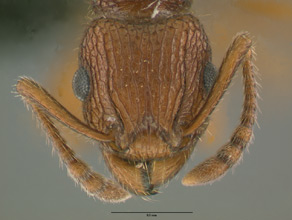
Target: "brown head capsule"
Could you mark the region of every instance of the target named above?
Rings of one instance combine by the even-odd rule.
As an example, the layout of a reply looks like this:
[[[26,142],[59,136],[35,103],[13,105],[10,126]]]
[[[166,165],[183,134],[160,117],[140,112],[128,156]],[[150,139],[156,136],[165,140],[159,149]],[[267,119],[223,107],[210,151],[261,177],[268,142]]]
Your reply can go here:
[[[240,124],[236,129],[229,142],[220,149],[217,154],[200,164],[187,174],[183,181],[183,185],[196,185],[210,182],[221,176],[239,160],[252,135],[252,127],[256,118],[256,90],[252,62],[252,43],[247,33],[238,35],[229,49],[218,73],[211,60],[211,49],[201,23],[188,11],[191,1],[185,0],[96,0],[91,3],[96,15],[86,30],[80,46],[79,61],[79,68],[76,72],[73,81],[74,94],[83,102],[83,110],[86,123],[82,123],[35,82],[24,77],[17,83],[17,91],[32,108],[40,120],[59,153],[60,158],[67,166],[70,175],[91,195],[105,201],[118,202],[129,198],[131,193],[138,195],[151,195],[158,192],[158,187],[168,181],[176,175],[191,155],[196,143],[207,127],[210,115],[223,95],[239,65],[243,62],[243,71],[245,90],[245,100]],[[100,142],[101,150],[107,165],[117,182],[112,181],[93,171],[83,162],[75,156],[55,127],[51,117],[55,118],[75,131]]]

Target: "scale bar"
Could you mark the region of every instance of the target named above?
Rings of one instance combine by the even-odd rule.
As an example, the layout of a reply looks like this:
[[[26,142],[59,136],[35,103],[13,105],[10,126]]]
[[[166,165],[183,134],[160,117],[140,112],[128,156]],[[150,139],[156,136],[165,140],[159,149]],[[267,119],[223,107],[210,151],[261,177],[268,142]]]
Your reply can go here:
[[[113,214],[193,214],[193,212],[110,212]]]

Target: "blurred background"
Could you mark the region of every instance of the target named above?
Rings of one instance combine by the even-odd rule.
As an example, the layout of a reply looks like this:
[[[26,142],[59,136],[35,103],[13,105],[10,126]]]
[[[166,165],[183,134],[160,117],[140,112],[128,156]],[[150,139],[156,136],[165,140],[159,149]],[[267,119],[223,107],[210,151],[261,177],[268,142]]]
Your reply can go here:
[[[60,169],[57,154],[52,155],[52,148],[46,144],[46,137],[36,125],[36,121],[27,110],[19,98],[15,98],[11,91],[19,76],[28,76],[39,82],[64,105],[77,116],[82,118],[80,103],[73,95],[70,82],[77,67],[78,46],[86,25],[90,21],[87,1],[79,0],[0,0],[0,111],[0,220],[33,219],[147,219],[146,214],[111,214],[111,212],[169,212],[194,212],[190,214],[158,214],[157,219],[223,219],[227,220],[240,219],[292,219],[292,146],[292,119],[291,115],[292,107],[291,95],[292,77],[292,0],[194,0],[192,11],[201,21],[208,35],[213,51],[213,63],[219,67],[227,49],[238,32],[249,31],[255,42],[257,58],[255,63],[259,69],[261,87],[259,105],[262,112],[258,116],[259,127],[255,127],[255,141],[245,153],[242,163],[222,179],[210,185],[195,187],[185,187],[180,184],[181,179],[192,167],[211,155],[227,141],[239,120],[243,98],[242,93],[242,78],[239,71],[226,95],[213,115],[209,130],[203,137],[191,159],[175,179],[170,182],[167,187],[160,188],[162,193],[151,197],[150,202],[135,196],[124,203],[118,204],[108,204],[91,199],[68,177],[65,169]],[[105,167],[97,146],[87,142],[64,129],[64,134],[70,141],[72,148],[96,170],[108,176],[110,175]]]

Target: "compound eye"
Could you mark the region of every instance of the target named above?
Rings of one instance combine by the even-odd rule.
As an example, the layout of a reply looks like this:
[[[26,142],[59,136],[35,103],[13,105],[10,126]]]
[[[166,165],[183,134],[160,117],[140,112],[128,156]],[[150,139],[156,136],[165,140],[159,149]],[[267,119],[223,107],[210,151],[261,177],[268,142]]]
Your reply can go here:
[[[87,71],[84,67],[80,67],[75,73],[73,79],[72,85],[73,91],[75,95],[79,100],[84,101],[88,95],[90,90],[90,80],[89,75]]]
[[[214,65],[210,62],[208,62],[205,67],[204,72],[203,78],[204,88],[206,89],[207,93],[209,93],[217,77],[217,71]]]

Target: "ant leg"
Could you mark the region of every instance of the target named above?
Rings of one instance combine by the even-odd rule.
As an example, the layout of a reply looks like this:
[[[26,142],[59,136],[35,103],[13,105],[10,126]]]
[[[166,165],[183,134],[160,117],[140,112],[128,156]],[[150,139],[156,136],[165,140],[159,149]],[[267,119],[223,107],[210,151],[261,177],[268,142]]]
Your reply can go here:
[[[185,135],[192,133],[212,112],[222,97],[239,65],[243,62],[244,94],[244,101],[243,110],[241,116],[241,121],[235,130],[229,142],[219,149],[216,155],[204,161],[198,165],[185,176],[182,181],[183,184],[189,186],[200,185],[205,183],[209,183],[215,180],[225,174],[227,170],[237,163],[240,159],[244,150],[247,146],[253,136],[253,132],[252,128],[254,123],[256,120],[257,97],[256,84],[252,61],[252,56],[253,52],[252,47],[252,43],[248,35],[244,33],[236,37],[233,43],[229,49],[219,71],[218,77],[208,97],[204,106],[200,111],[200,113],[191,126],[185,130]]]
[[[38,119],[39,119],[46,133],[52,142],[54,147],[57,151],[61,162],[66,165],[68,173],[73,179],[77,183],[91,196],[95,197],[103,201],[115,203],[116,202],[121,202],[131,197],[131,195],[116,183],[91,170],[88,165],[78,158],[76,156],[74,152],[66,143],[55,126],[53,122],[48,116],[51,116],[50,112],[54,112],[62,108],[51,96],[47,97],[46,92],[39,87],[33,81],[26,79],[22,79],[17,85],[17,90],[26,104],[30,106]],[[49,109],[54,107],[58,104],[57,109]],[[37,90],[41,94],[34,94]],[[23,90],[28,88],[28,91]],[[61,113],[56,117],[58,120],[58,117]],[[66,109],[62,110],[66,112]],[[87,130],[81,130],[85,132]]]
[[[16,86],[16,89],[19,95],[23,98],[30,104],[34,104],[51,116],[66,126],[79,133],[94,140],[106,142],[110,141],[114,141],[114,137],[111,135],[107,135],[100,132],[89,127],[74,116],[64,107],[57,101],[44,89],[38,84],[34,81],[23,76],[18,82]]]

